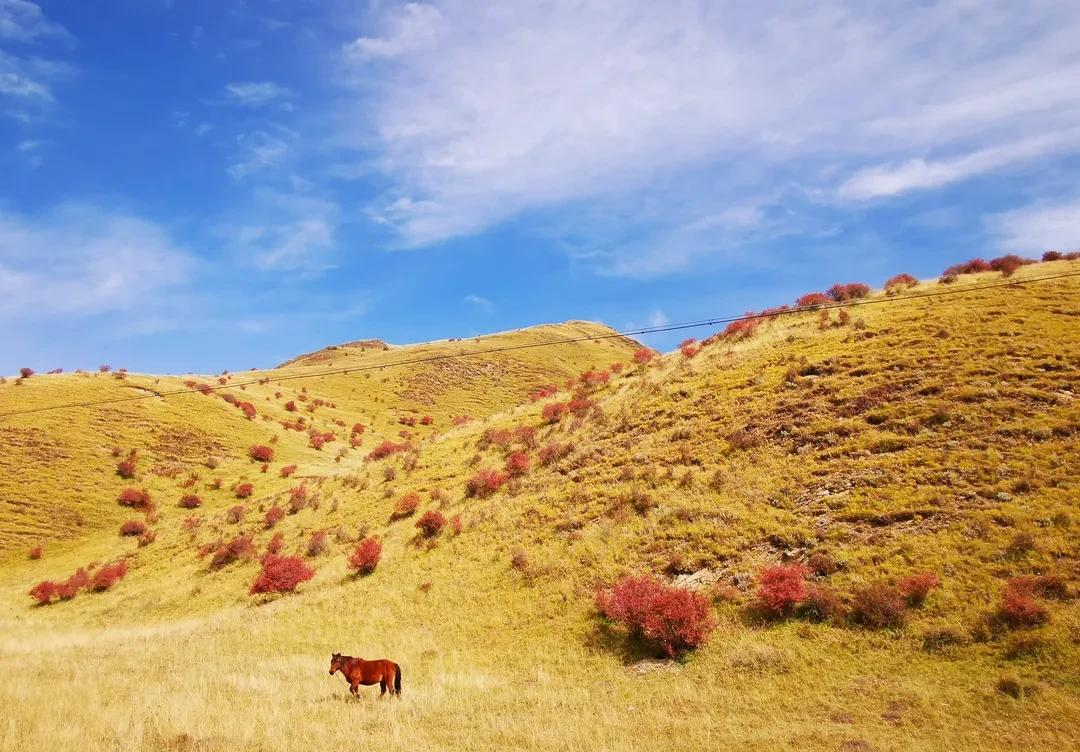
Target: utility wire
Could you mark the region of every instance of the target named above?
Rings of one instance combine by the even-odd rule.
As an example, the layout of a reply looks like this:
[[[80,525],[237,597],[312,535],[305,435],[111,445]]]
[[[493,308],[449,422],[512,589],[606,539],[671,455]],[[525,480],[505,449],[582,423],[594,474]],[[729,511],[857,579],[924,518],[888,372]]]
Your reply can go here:
[[[226,385],[210,386],[214,391],[235,387],[282,382],[300,379],[309,379],[395,367],[545,347],[669,332],[817,311],[893,303],[934,298],[1000,288],[1018,286],[1080,276],[1080,271],[960,287],[946,287],[930,291],[790,308],[760,313],[749,313],[739,316],[729,316],[639,328],[622,331],[497,347],[465,352],[426,356],[382,363],[274,376],[230,383]],[[40,413],[50,411],[90,407],[204,392],[205,386],[201,389],[197,387],[128,396],[44,406],[0,413],[0,418]]]

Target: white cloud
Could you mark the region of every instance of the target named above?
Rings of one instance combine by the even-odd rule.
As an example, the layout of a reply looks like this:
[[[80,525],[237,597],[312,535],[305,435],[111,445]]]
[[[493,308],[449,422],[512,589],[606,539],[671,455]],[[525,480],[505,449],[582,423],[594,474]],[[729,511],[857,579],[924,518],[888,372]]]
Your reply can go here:
[[[647,322],[647,327],[661,327],[667,325],[670,321],[667,315],[662,310],[656,309],[650,313]]]
[[[991,216],[987,220],[987,227],[991,235],[995,237],[1000,251],[1039,254],[1047,250],[1080,250],[1080,197],[1061,203],[1035,205]]]
[[[839,198],[862,200],[893,196],[916,190],[938,188],[998,169],[1008,165],[1033,159],[1053,152],[1063,147],[1076,146],[1080,141],[1080,135],[1074,129],[1013,144],[981,150],[955,158],[928,161],[922,158],[914,158],[900,164],[879,165],[860,170],[845,181],[838,189]]]
[[[289,192],[261,189],[256,191],[254,204],[250,209],[219,227],[216,234],[225,239],[233,253],[244,261],[264,270],[299,271],[309,275],[321,273],[330,268],[327,258],[335,248],[340,209],[334,202],[300,190]]]
[[[33,319],[68,316],[82,316],[113,312],[133,312],[141,316],[154,308],[164,292],[186,283],[194,265],[192,258],[172,244],[164,231],[155,224],[130,216],[104,212],[88,206],[66,206],[39,217],[0,213],[0,320]]]
[[[464,301],[484,311],[491,311],[494,307],[494,303],[486,298],[473,294],[465,296]]]
[[[286,159],[296,138],[296,133],[281,127],[275,127],[272,131],[262,129],[240,135],[237,140],[241,152],[227,169],[228,174],[237,181],[252,175],[281,165]]]
[[[858,4],[829,0],[811,4],[625,0],[562,1],[512,8],[479,0],[450,0],[429,4],[412,3],[383,11],[379,24],[344,50],[355,92],[353,112],[342,113],[348,145],[377,152],[376,165],[394,184],[374,213],[412,247],[476,232],[523,212],[591,204],[624,205],[647,194],[659,205],[666,199],[654,189],[657,178],[697,180],[712,174],[701,215],[677,220],[686,240],[652,227],[649,247],[667,246],[669,257],[656,257],[647,274],[662,273],[716,247],[684,226],[740,205],[743,193],[775,190],[778,173],[825,198],[835,196],[840,183],[849,198],[891,195],[915,188],[933,188],[1042,157],[1080,152],[1075,124],[1080,118],[1079,17],[1072,2],[1043,2],[1017,13],[1012,1]]]
[[[21,42],[29,42],[44,37],[53,37],[68,38],[68,34],[61,25],[48,21],[38,4],[24,0],[0,0],[0,40],[11,40]]]
[[[257,107],[292,97],[293,91],[276,83],[267,81],[268,82],[234,82],[226,84],[226,97],[229,102],[243,106],[252,107]]]

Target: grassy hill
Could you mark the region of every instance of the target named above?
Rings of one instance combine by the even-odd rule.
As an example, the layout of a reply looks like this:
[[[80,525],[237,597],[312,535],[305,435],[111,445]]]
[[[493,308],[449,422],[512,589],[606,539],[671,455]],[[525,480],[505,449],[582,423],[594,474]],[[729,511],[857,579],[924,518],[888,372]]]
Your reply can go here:
[[[507,349],[610,332],[597,324],[571,323],[460,341],[394,348],[371,340],[325,349],[267,371],[212,377],[87,374],[40,376],[0,385],[0,412],[202,386],[204,392],[14,416],[0,420],[0,652],[5,670],[0,699],[13,716],[0,726],[0,747],[201,750],[398,746],[413,749],[1067,749],[1080,737],[1079,468],[1080,276],[979,291],[965,287],[1002,280],[997,273],[918,285],[910,292],[954,291],[943,298],[871,297],[843,309],[768,317],[642,365],[633,360],[638,344],[621,338]],[[655,650],[597,617],[593,594],[626,573],[646,573],[699,588],[718,626],[704,645],[675,662],[654,661]],[[761,571],[777,563],[806,564],[812,585],[835,592],[841,612],[826,620],[763,614],[757,592]],[[325,674],[331,652],[396,659],[404,668],[402,701],[349,700],[342,679]],[[855,619],[861,592],[929,571],[942,583],[890,628],[871,628]],[[35,582],[124,557],[130,570],[113,588],[36,608],[26,593]],[[284,553],[302,555],[316,571],[294,594],[249,596],[262,553],[279,533]],[[1051,576],[1059,585],[1036,599],[1045,616],[1021,630],[995,616],[1010,577]],[[529,465],[489,495],[470,493],[466,482],[481,470],[501,471],[515,452]],[[346,557],[367,535],[380,539],[383,559],[369,577],[353,576]],[[214,569],[217,545],[245,535],[258,554]],[[1022,267],[1013,280],[1080,270],[1080,263],[1063,261]],[[155,508],[141,512],[115,503],[125,486],[149,491]],[[413,524],[427,510],[452,520],[436,537],[426,539]],[[117,531],[130,518],[155,531],[143,544]],[[274,449],[266,470],[248,455],[252,444]],[[406,447],[381,460],[367,455],[384,440]],[[119,478],[116,465],[137,449],[134,478]],[[292,512],[268,529],[263,517],[273,506]],[[417,513],[402,517],[394,508],[417,493]],[[336,436],[316,450],[306,429]],[[528,395],[550,383],[562,390],[534,401]],[[196,510],[176,507],[188,493],[202,498]],[[256,408],[253,420],[221,395]],[[247,481],[254,492],[241,500],[233,489]],[[45,555],[29,561],[26,550],[41,543]]]

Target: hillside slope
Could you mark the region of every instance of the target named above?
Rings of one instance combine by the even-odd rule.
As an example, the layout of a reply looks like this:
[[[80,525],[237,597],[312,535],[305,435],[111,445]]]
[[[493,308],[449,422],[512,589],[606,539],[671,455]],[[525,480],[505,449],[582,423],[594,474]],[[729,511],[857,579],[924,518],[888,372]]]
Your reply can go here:
[[[951,295],[776,317],[639,366],[631,360],[636,344],[618,339],[491,355],[500,365],[396,366],[364,376],[317,376],[318,369],[401,361],[401,351],[347,347],[294,361],[280,372],[311,369],[301,381],[246,387],[261,416],[253,422],[223,400],[196,393],[83,412],[43,413],[4,420],[4,496],[57,514],[0,518],[8,555],[0,581],[1,700],[16,716],[0,733],[3,749],[62,747],[217,750],[325,747],[327,738],[363,746],[376,737],[412,749],[1067,749],[1080,737],[1079,519],[1080,277],[977,291],[962,286],[1001,280],[995,275],[965,275]],[[594,591],[630,571],[703,584],[719,627],[682,663],[649,662],[651,651],[596,617]],[[832,588],[846,608],[865,586],[930,570],[942,584],[897,627],[872,629],[849,620],[767,619],[757,606],[756,577],[778,561],[814,565],[813,583]],[[258,558],[211,567],[215,545],[247,534],[260,554],[280,533],[284,552],[305,556],[317,573],[293,595],[249,596]],[[333,651],[398,660],[405,669],[401,702],[349,701],[339,678],[322,674]],[[115,588],[33,608],[26,592],[35,581],[127,556],[131,570]],[[172,382],[131,375],[127,379],[56,377],[0,387],[0,411],[70,397],[54,384],[78,386],[80,397]],[[1038,603],[1046,617],[1029,629],[1004,629],[992,618],[1009,577],[1055,576],[1063,587]],[[328,404],[307,415],[320,428],[367,419],[362,445],[336,461],[335,443],[314,450],[306,434],[279,426],[303,388]],[[524,453],[529,466],[489,495],[468,493],[467,481],[482,470],[501,471],[514,453]],[[365,535],[380,539],[383,558],[369,577],[351,575],[346,556]],[[116,507],[115,496],[126,485],[148,488],[158,503],[150,515]],[[135,479],[116,478],[112,445],[140,450]],[[114,528],[130,516],[149,522],[157,537],[143,547]],[[461,520],[429,540],[413,524],[428,510]],[[594,369],[574,387],[531,402],[531,389]],[[1015,280],[1080,269],[1074,261],[1020,268]],[[266,510],[288,506],[299,487],[306,503],[268,528]],[[275,449],[266,475],[245,453],[256,442]],[[367,459],[369,450],[387,439],[410,446],[383,459]],[[26,561],[25,547],[51,534],[42,560]],[[175,500],[192,490],[204,498],[197,510],[177,509]],[[431,354],[482,343],[435,343],[415,352]],[[394,514],[409,493],[419,495],[416,515]],[[242,502],[228,489],[247,479],[256,490]],[[433,425],[402,427],[398,419],[426,415]],[[527,337],[565,336],[565,329],[536,328]],[[311,543],[318,531],[327,531],[326,551]],[[84,517],[81,528],[64,515],[72,508]],[[224,458],[212,471],[204,466],[207,454]],[[280,478],[285,463],[299,465],[295,476]],[[464,412],[478,420],[452,424]]]

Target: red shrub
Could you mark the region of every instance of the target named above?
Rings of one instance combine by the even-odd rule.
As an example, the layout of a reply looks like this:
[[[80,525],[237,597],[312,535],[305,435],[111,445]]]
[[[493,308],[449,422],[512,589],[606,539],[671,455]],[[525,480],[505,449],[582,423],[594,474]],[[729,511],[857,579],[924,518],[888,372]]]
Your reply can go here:
[[[991,266],[988,262],[980,258],[975,258],[963,263],[951,266],[943,272],[943,277],[954,277],[960,274],[969,274],[986,272],[991,271]]]
[[[181,497],[180,501],[178,503],[179,508],[192,509],[200,507],[202,505],[202,501],[200,497],[192,494],[188,494]]]
[[[139,536],[146,532],[147,527],[142,521],[136,520],[128,520],[123,523],[120,528],[120,535],[125,536]]]
[[[20,368],[20,376],[25,379],[30,378],[34,373],[33,369],[28,367]]]
[[[359,435],[365,433],[365,426],[359,423],[355,423],[351,429],[351,434],[355,435]]]
[[[910,606],[921,606],[931,590],[940,586],[940,580],[933,572],[922,572],[900,579],[897,585],[898,589]]]
[[[459,426],[464,425],[472,421],[474,419],[468,415],[457,415],[452,420],[452,424],[455,426]]]
[[[775,615],[782,616],[790,615],[800,601],[806,597],[807,593],[805,578],[808,572],[807,568],[800,564],[767,566],[758,577],[758,595],[764,609]]]
[[[147,491],[133,488],[126,488],[118,495],[117,500],[121,506],[125,506],[143,509],[151,507],[151,499],[150,495]]]
[[[315,507],[315,500],[309,496],[307,485],[302,484],[291,489],[290,491],[289,513],[294,514],[310,506]]]
[[[33,560],[39,560],[42,558],[44,551],[42,546],[38,545],[33,547],[29,549],[28,554],[28,559]]]
[[[398,424],[414,427],[417,425],[417,418],[410,416],[403,416],[398,419]]]
[[[536,444],[536,435],[537,431],[535,427],[531,426],[519,426],[513,430],[514,441],[528,448],[534,448]]]
[[[262,570],[250,588],[249,594],[257,594],[293,592],[299,584],[313,578],[315,573],[313,569],[299,557],[268,554],[262,559]]]
[[[508,475],[506,473],[484,468],[478,471],[466,482],[466,495],[472,497],[485,498],[497,492],[508,479]]]
[[[219,569],[242,558],[252,558],[255,553],[253,542],[251,535],[240,535],[221,545],[215,551],[210,564],[212,569]]]
[[[291,465],[283,466],[280,470],[280,477],[286,478],[293,474],[297,469],[297,465],[293,464]]]
[[[597,591],[596,604],[602,615],[623,625],[633,637],[642,637],[657,643],[669,658],[685,650],[701,645],[715,626],[715,620],[711,614],[708,601],[704,596],[689,590],[668,585],[650,576],[634,577],[628,576],[616,583],[611,589]]]
[[[279,506],[275,505],[267,510],[264,517],[264,523],[266,528],[271,528],[283,519],[285,515],[284,510]]]
[[[1049,614],[1045,607],[1038,602],[1035,597],[1036,593],[1034,578],[1022,577],[1013,577],[1006,584],[999,609],[999,616],[1009,625],[1015,627],[1032,627],[1047,622]]]
[[[898,588],[882,583],[875,583],[858,590],[853,594],[852,615],[856,622],[871,628],[885,628],[902,626],[906,619],[906,603],[903,595]]]
[[[86,588],[90,585],[91,581],[90,577],[84,568],[78,568],[76,572],[65,581],[59,585],[57,592],[61,600],[67,600],[73,598],[82,590]]]
[[[440,513],[436,511],[427,511],[415,522],[415,527],[419,529],[424,537],[429,538],[433,538],[439,535],[446,523],[445,517]]]
[[[814,621],[825,621],[838,622],[845,616],[845,609],[839,596],[833,589],[823,585],[810,585],[807,590],[807,594],[798,607],[799,615]]]
[[[1000,271],[1006,277],[1011,276],[1016,270],[1025,265],[1033,262],[1013,254],[1003,256],[993,259],[989,262],[990,268],[995,271]]]
[[[198,516],[193,515],[185,518],[182,522],[182,528],[189,533],[193,533],[203,524],[203,518]]]
[[[370,537],[364,539],[350,555],[348,559],[349,567],[361,575],[371,574],[376,568],[380,560],[382,547],[377,539]]]
[[[257,411],[253,404],[249,402],[240,402],[237,406],[243,413],[247,419],[252,420],[256,417]]]
[[[265,445],[252,445],[249,449],[249,455],[253,461],[262,462],[269,462],[273,460],[274,456],[274,449]]]
[[[235,505],[227,511],[226,516],[227,521],[232,524],[238,524],[243,521],[246,511],[245,505]]]
[[[253,484],[249,482],[245,482],[239,484],[234,487],[235,498],[242,499],[250,497],[253,493]]]
[[[284,406],[285,409],[290,412],[296,412],[298,408],[295,401],[291,400],[286,402]]]
[[[588,370],[580,374],[579,379],[580,383],[585,387],[595,387],[604,385],[608,383],[611,375],[609,371],[604,371]]]
[[[863,298],[867,297],[870,293],[870,289],[867,285],[860,283],[848,283],[846,284],[837,284],[831,287],[827,292],[828,296],[834,301],[839,302]]]
[[[885,292],[890,295],[896,294],[904,290],[909,289],[918,285],[918,279],[909,274],[903,273],[894,276],[887,280],[884,286]]]
[[[327,551],[329,547],[329,533],[325,530],[318,530],[313,532],[309,540],[306,553],[308,557],[316,557],[321,555]]]
[[[128,458],[116,464],[116,474],[125,479],[131,479],[135,476],[136,468],[136,460],[134,450],[128,457]]]
[[[419,421],[421,425],[428,426],[433,424],[433,418],[429,415],[425,415]]]
[[[612,374],[617,374],[621,373],[624,367],[624,364],[620,362],[615,362],[610,365],[609,369]]]
[[[529,399],[534,402],[556,395],[559,389],[557,385],[552,384],[539,387],[529,394]]]
[[[1041,260],[1044,262],[1048,262],[1060,260],[1063,258],[1063,254],[1059,251],[1047,251],[1043,253]]]
[[[687,359],[691,359],[701,352],[702,346],[693,339],[690,339],[683,342],[680,346],[680,351],[683,357]]]
[[[284,545],[284,537],[282,533],[276,532],[271,538],[267,545],[266,551],[268,554],[274,555],[279,554]]]
[[[454,515],[450,521],[451,529],[454,535],[456,536],[461,534],[463,529],[463,523],[460,515]]]
[[[568,410],[568,403],[557,402],[555,403],[549,403],[544,406],[541,414],[544,421],[548,423],[557,423],[565,416]]]
[[[90,589],[95,592],[101,592],[110,588],[115,584],[126,576],[127,570],[127,559],[122,559],[118,561],[104,565],[95,572],[89,585]]]
[[[752,336],[761,323],[762,319],[757,317],[753,312],[746,312],[746,317],[729,323],[722,332],[721,336],[738,341],[746,339]]]
[[[593,402],[580,395],[575,395],[566,405],[566,409],[575,415],[581,416],[588,412],[588,410],[592,408]]]
[[[512,476],[523,476],[528,472],[530,465],[530,461],[528,455],[523,451],[515,451],[508,457],[505,465],[505,469],[508,474]]]
[[[46,580],[38,583],[32,587],[28,594],[29,596],[37,601],[38,605],[46,605],[52,602],[52,598],[58,596],[59,586],[56,582]]]
[[[408,517],[414,514],[418,508],[421,500],[419,494],[415,492],[409,492],[399,498],[395,504],[391,519],[400,519]]]
[[[832,299],[827,294],[819,292],[811,292],[803,295],[796,300],[795,305],[799,308],[816,308],[831,303]]]
[[[99,372],[107,373],[111,370],[111,366],[107,364],[101,364],[98,368]]]
[[[569,444],[561,444],[553,442],[547,445],[541,449],[538,455],[538,461],[540,465],[545,466],[549,465],[567,456],[573,449],[573,445]]]
[[[370,460],[379,460],[396,453],[405,451],[409,449],[410,445],[406,443],[399,444],[388,441],[383,441],[370,452],[366,457]]]
[[[638,348],[632,355],[634,362],[640,365],[646,364],[653,359],[655,355],[654,351],[647,348]]]

